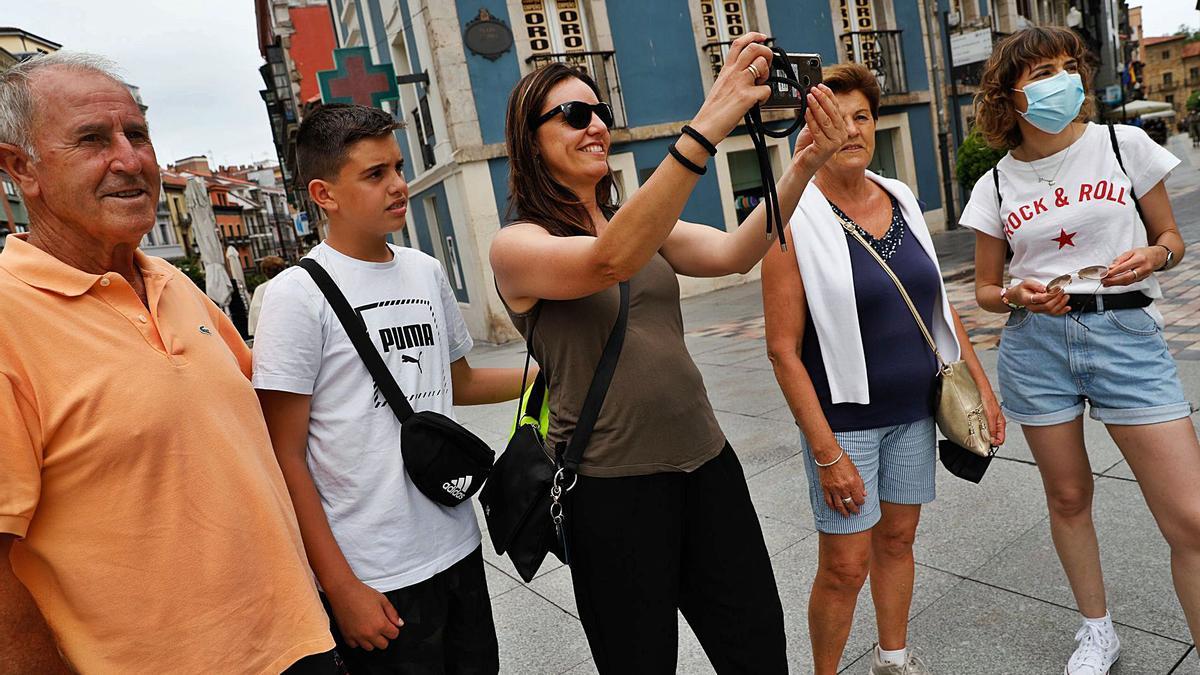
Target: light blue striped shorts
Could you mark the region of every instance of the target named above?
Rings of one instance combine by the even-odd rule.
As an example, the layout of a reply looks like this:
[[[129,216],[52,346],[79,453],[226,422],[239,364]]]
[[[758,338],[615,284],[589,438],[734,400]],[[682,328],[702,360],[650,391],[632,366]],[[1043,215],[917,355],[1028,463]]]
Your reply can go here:
[[[817,531],[830,534],[851,534],[870,530],[881,518],[880,501],[896,504],[927,504],[935,499],[936,429],[934,419],[930,417],[910,423],[863,430],[835,432],[834,436],[859,471],[866,488],[866,502],[859,507],[859,513],[844,517],[826,504],[808,440],[801,434],[804,462],[809,485],[809,495]]]

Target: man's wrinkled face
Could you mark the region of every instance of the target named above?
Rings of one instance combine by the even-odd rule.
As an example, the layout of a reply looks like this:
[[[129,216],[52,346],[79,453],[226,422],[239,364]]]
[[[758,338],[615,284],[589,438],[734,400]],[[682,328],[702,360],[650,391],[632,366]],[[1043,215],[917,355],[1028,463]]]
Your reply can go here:
[[[153,228],[160,187],[160,174],[144,116],[124,85],[97,73],[54,67],[38,72],[30,82],[35,101],[33,145],[39,158],[31,164],[32,186],[23,184],[26,198],[39,220],[51,220],[105,244],[138,244],[144,234]]]

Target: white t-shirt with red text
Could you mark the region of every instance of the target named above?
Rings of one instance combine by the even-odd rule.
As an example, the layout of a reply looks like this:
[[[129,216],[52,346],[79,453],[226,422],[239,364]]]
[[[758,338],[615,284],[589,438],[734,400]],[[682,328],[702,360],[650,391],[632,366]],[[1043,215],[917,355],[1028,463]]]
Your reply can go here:
[[[1008,152],[997,165],[1002,203],[998,214],[994,178],[990,171],[977,181],[959,224],[1007,241],[1014,254],[1009,266],[1013,285],[1029,278],[1045,284],[1056,277],[1095,265],[1109,266],[1123,252],[1148,245],[1147,232],[1137,213],[1132,195],[1143,196],[1162,180],[1181,161],[1149,138],[1141,128],[1116,124],[1115,129],[1126,174],[1118,163],[1107,126],[1088,123],[1085,131],[1069,148],[1034,162],[1018,161]],[[1163,295],[1154,274],[1145,279],[1126,286],[1101,287],[1097,281],[1073,279],[1066,293],[1095,294],[1140,291],[1155,299]]]

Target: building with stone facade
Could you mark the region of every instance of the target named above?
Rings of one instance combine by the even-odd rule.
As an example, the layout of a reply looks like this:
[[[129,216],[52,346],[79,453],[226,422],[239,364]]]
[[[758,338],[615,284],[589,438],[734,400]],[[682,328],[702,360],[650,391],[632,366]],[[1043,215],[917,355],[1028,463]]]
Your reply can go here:
[[[1162,101],[1172,105],[1176,113],[1176,120],[1181,120],[1186,114],[1186,102],[1193,84],[1189,84],[1188,73],[1184,63],[1184,52],[1188,44],[1188,35],[1174,35],[1173,36],[1147,37],[1142,40],[1142,49],[1144,56],[1142,72],[1142,90],[1146,100]],[[1200,75],[1200,70],[1195,74]]]
[[[300,184],[296,177],[295,135],[306,111],[320,101],[316,73],[333,67],[332,52],[336,45],[328,0],[255,0],[255,7],[259,48],[265,62],[260,70],[265,86],[260,93],[267,108],[280,169],[280,185],[286,190],[291,213],[305,212],[311,222],[320,223],[321,214],[308,198],[306,187]],[[319,240],[319,232],[307,237],[309,246]]]

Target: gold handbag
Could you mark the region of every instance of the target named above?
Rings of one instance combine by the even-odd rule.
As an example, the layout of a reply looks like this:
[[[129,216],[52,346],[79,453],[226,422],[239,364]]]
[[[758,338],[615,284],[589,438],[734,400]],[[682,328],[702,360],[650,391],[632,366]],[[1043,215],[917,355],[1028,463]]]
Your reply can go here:
[[[938,366],[938,392],[935,417],[938,428],[946,439],[980,457],[989,458],[999,449],[991,445],[991,438],[980,392],[968,369],[966,362],[961,360],[948,364],[944,361],[928,329],[900,280],[874,248],[861,236],[854,226],[842,218],[842,227],[858,241],[875,259],[895,284],[935,356]]]

